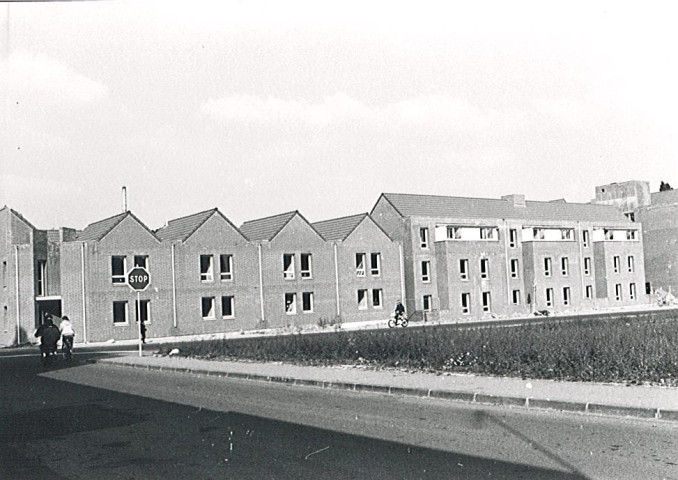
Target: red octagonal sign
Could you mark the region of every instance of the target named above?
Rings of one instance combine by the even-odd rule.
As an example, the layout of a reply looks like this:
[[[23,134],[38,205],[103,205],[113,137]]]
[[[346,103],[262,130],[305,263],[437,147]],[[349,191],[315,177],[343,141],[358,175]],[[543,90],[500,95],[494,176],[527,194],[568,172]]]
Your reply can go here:
[[[150,274],[145,268],[141,267],[136,267],[127,272],[127,282],[130,288],[135,291],[143,291],[147,288],[150,283]]]

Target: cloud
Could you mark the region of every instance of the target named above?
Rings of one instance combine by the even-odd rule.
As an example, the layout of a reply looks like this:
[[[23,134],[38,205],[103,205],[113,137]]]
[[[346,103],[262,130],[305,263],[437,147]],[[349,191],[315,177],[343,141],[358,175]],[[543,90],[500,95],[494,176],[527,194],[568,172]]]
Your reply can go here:
[[[108,88],[103,84],[78,73],[69,67],[45,55],[22,53],[14,53],[2,62],[2,71],[6,73],[4,81],[0,80],[0,85],[6,88],[12,99],[19,99],[33,104],[48,105],[79,105],[92,103],[100,101],[108,95]]]

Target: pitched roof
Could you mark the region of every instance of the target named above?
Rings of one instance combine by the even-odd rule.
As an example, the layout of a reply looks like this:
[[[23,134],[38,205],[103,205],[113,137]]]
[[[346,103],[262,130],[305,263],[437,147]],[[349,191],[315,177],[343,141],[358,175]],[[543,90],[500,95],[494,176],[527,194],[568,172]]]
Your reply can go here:
[[[516,206],[510,200],[407,194],[382,193],[382,196],[404,217],[466,218],[481,219],[521,219],[531,221],[569,221],[630,222],[622,213],[613,206],[594,204],[568,203],[560,201],[549,202],[539,201],[526,201],[524,206]]]
[[[659,192],[651,193],[651,205],[658,205],[678,203],[678,189],[672,189]]]
[[[313,223],[312,225],[324,239],[328,241],[341,240],[345,240],[369,214],[364,213]]]
[[[219,212],[217,208],[216,208],[171,220],[163,227],[155,231],[156,235],[163,241],[179,240],[184,241],[188,238],[214,214]]]
[[[14,210],[6,205],[0,209],[0,211],[6,209],[10,214],[15,216],[23,222],[30,228],[34,230],[37,230],[35,226],[30,223],[22,214],[15,210]]]
[[[248,221],[241,225],[240,230],[247,238],[254,241],[261,240],[272,240],[294,216],[299,215],[299,211],[293,211],[259,219]]]
[[[156,235],[135,216],[131,212],[127,211],[94,223],[90,224],[76,237],[76,241],[100,241],[121,222],[127,217],[131,217],[135,220],[155,238],[157,239]]]

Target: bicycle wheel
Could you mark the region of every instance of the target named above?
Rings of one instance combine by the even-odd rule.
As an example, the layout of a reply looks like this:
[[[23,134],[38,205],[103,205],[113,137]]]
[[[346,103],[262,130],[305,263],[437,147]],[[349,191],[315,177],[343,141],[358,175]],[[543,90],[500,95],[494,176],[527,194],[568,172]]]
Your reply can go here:
[[[389,328],[394,328],[396,326],[396,322],[395,319],[391,318],[388,320],[388,324]]]
[[[403,318],[401,321],[402,328],[403,327],[407,327],[408,323],[408,319],[407,318]]]

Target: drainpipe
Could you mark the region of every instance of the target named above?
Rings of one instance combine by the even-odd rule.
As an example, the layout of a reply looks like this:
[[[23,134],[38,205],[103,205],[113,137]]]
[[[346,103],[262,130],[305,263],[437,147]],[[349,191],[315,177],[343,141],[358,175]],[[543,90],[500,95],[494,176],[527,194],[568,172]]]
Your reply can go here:
[[[511,299],[510,276],[509,267],[510,261],[508,252],[509,230],[508,226],[506,221],[504,220],[504,234],[505,239],[504,243],[505,263],[506,285],[507,303],[507,307],[510,307],[512,298]]]
[[[261,313],[261,317],[262,323],[265,322],[264,297],[263,290],[263,281],[262,258],[262,246],[259,242],[258,247],[259,274],[260,299]]]
[[[20,311],[20,300],[19,271],[19,264],[18,245],[14,245],[15,251],[15,282],[16,304],[16,312],[17,346],[21,345],[21,334]]]
[[[404,263],[403,254],[403,249],[402,242],[398,244],[399,249],[400,271],[401,294],[401,298],[403,302],[406,302],[405,281]]]
[[[581,225],[579,221],[577,221],[577,227],[578,231],[577,233],[579,252],[579,259],[580,267],[579,272],[580,274],[581,294],[582,301],[585,297],[585,287],[583,258],[582,235],[582,230]],[[580,300],[580,309],[583,303]]]
[[[175,245],[176,244],[172,243],[171,248],[171,256],[172,278],[172,291],[173,313],[173,327],[177,328],[178,325],[177,320],[176,290],[176,282],[175,259]]]
[[[85,255],[86,243],[83,242],[81,245],[81,276],[82,284],[81,282],[82,304],[83,333],[83,340],[86,344],[88,342],[87,331],[86,300],[85,270]]]
[[[338,249],[337,244],[338,243],[334,242],[334,254],[335,272],[336,302],[336,306],[337,316],[340,316],[341,313],[340,304],[339,277],[338,260]]]

